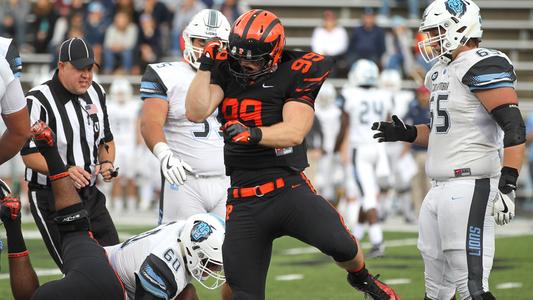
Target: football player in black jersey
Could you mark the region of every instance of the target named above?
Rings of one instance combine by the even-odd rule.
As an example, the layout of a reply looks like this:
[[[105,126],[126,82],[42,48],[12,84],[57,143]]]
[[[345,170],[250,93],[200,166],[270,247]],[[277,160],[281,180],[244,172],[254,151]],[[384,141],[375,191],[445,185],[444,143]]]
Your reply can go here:
[[[347,270],[349,284],[376,299],[399,299],[398,295],[389,287],[369,274],[365,267],[363,255],[357,241],[350,233],[337,211],[323,198],[317,194],[303,172],[308,165],[304,138],[312,126],[314,114],[314,100],[333,64],[333,60],[316,53],[284,50],[285,36],[283,27],[278,18],[269,11],[257,9],[246,12],[235,21],[230,32],[228,49],[223,49],[223,44],[217,40],[209,40],[204,49],[200,67],[189,88],[186,100],[186,114],[188,119],[194,122],[202,122],[217,108],[225,139],[224,153],[226,172],[231,178],[226,214],[226,235],[223,247],[224,268],[227,280],[233,292],[233,299],[264,299],[266,276],[271,256],[273,240],[278,237],[288,235],[314,246],[333,258],[339,266]]]

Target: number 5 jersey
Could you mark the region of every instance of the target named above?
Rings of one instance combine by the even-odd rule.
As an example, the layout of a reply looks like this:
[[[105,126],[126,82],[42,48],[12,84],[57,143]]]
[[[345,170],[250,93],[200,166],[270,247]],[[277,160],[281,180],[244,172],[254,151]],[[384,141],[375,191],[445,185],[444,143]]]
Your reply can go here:
[[[506,87],[514,88],[516,80],[513,65],[505,54],[495,50],[480,48],[476,48],[462,53],[449,64],[438,63],[427,73],[425,83],[431,92],[430,105],[430,131],[426,169],[427,175],[433,179],[445,179],[457,177],[470,176],[477,178],[498,176],[501,168],[501,154],[503,133],[499,126],[475,95],[474,93],[485,90]]]

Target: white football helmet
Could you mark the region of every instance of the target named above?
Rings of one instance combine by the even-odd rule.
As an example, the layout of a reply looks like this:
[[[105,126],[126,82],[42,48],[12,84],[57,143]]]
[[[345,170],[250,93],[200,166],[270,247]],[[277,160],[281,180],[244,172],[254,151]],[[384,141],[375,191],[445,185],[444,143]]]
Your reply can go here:
[[[132,87],[130,83],[127,79],[119,77],[116,77],[111,84],[110,89],[110,96],[112,100],[117,101],[122,103],[123,102],[129,101],[132,97],[133,91]]]
[[[222,285],[225,281],[222,256],[222,245],[224,240],[225,230],[225,226],[223,220],[218,217],[211,214],[197,214],[188,218],[181,232],[179,237],[185,257],[187,268],[191,274],[200,284],[209,289],[215,289]]]
[[[317,96],[316,100],[317,104],[321,107],[328,107],[333,104],[334,104],[336,99],[337,95],[335,88],[332,84],[327,81],[325,82],[324,82]]]
[[[360,59],[355,62],[352,66],[348,74],[348,81],[351,86],[376,86],[378,82],[379,72],[378,66],[374,62],[370,60],[364,59]]]
[[[385,69],[387,70],[383,70],[381,74],[380,73],[379,84],[380,88],[387,90],[387,91],[396,92],[400,91],[402,86],[402,80],[401,75],[399,71],[395,69]]]
[[[219,11],[211,9],[203,9],[195,15],[184,30],[182,34],[185,44],[183,55],[184,59],[192,66],[196,69],[198,69],[200,65],[199,59],[203,52],[203,48],[193,46],[192,39],[202,39],[206,40],[211,38],[218,37],[226,44],[228,43],[228,38],[231,27],[225,16]]]
[[[481,28],[481,19],[479,7],[473,2],[469,0],[435,0],[426,9],[423,15],[419,31],[426,33],[426,39],[418,43],[421,54],[426,62],[430,62],[438,58],[446,64],[450,62],[452,52],[460,46],[464,45],[472,38],[476,38],[481,39],[483,32]],[[434,31],[432,35],[428,33]]]

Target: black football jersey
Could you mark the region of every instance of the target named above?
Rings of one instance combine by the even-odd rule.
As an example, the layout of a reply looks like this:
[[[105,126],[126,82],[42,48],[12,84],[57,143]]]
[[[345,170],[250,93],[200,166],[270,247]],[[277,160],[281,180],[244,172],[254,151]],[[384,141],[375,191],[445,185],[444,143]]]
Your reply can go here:
[[[289,51],[285,50],[277,70],[253,84],[244,86],[230,73],[227,60],[219,63],[212,74],[212,83],[218,85],[223,89],[225,97],[219,106],[218,117],[222,125],[231,120],[237,120],[250,127],[270,126],[282,121],[282,112],[284,104],[290,101],[296,101],[314,107],[314,102],[321,86],[333,65],[333,59],[312,52]],[[232,170],[239,169],[247,169],[252,170],[276,167],[287,167],[293,170],[304,170],[308,165],[305,144],[284,148],[272,148],[259,145],[243,145],[226,141],[224,149],[224,156],[227,173],[231,174]]]

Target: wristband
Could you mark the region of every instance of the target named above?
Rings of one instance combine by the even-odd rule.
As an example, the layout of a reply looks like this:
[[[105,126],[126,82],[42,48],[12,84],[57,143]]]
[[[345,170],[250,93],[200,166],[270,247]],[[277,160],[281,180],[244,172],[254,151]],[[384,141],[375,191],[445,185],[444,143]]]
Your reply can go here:
[[[50,175],[49,177],[51,181],[53,181],[66,177],[70,176],[69,175],[68,171],[67,171],[53,175]]]
[[[16,253],[8,253],[8,258],[12,258],[25,257],[29,255],[29,251],[27,250],[24,251]]]

